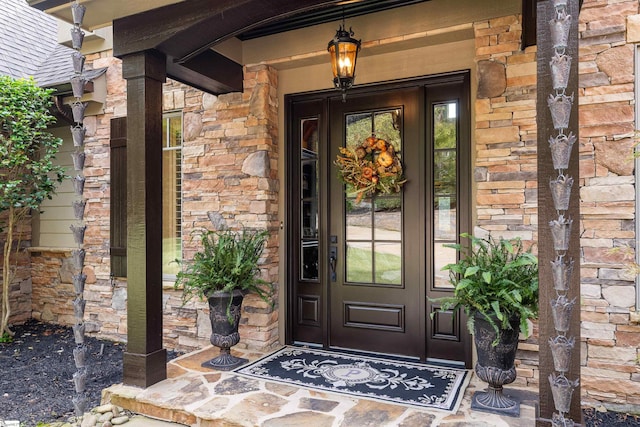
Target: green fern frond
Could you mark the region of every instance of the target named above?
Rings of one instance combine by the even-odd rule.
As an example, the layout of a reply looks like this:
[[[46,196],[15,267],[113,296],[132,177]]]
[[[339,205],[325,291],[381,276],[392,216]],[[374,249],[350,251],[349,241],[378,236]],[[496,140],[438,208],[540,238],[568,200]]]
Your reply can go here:
[[[511,329],[510,319],[520,317],[520,331],[528,335],[528,319],[536,318],[538,314],[538,259],[531,251],[531,247],[526,250],[520,238],[512,240],[476,237],[465,233],[460,236],[470,241],[467,245],[458,244],[445,245],[460,252],[460,258],[457,263],[449,264],[442,269],[449,271],[450,281],[454,287],[453,297],[432,299],[433,302],[440,304],[440,310],[453,310],[456,314],[461,308],[468,316],[468,327],[472,331],[474,313],[480,313],[499,334],[500,329]]]

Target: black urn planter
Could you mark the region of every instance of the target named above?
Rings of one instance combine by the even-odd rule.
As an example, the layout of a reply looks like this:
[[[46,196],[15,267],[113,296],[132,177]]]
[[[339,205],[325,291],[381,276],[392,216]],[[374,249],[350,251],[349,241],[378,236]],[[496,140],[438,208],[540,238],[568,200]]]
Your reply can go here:
[[[210,339],[211,344],[220,348],[220,353],[217,357],[202,364],[202,366],[219,370],[226,371],[231,370],[247,362],[247,359],[236,357],[230,354],[230,348],[238,343],[240,339],[238,329],[241,313],[241,307],[243,299],[243,293],[239,290],[234,290],[232,293],[219,291],[215,292],[208,297],[210,312],[209,316],[212,328],[212,333]],[[231,322],[226,312],[231,298],[231,306],[230,308]]]
[[[516,371],[514,363],[518,344],[520,319],[516,317],[509,319],[512,329],[501,331],[497,346],[492,345],[496,338],[496,332],[483,315],[476,313],[474,317],[474,339],[477,351],[477,362],[475,366],[475,372],[481,380],[488,383],[487,391],[475,392],[473,396],[471,408],[475,410],[517,417],[520,411],[520,402],[516,399],[503,393],[503,385],[512,383],[516,378]],[[496,323],[500,322],[496,318]]]

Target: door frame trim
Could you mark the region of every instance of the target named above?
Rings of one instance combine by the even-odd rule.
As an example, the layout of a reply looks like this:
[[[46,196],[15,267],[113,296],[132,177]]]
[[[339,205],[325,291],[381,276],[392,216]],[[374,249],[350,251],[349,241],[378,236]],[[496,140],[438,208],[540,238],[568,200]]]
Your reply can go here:
[[[298,162],[293,157],[291,146],[297,142],[297,135],[292,134],[294,128],[291,124],[295,103],[315,100],[324,102],[321,117],[320,129],[326,136],[328,131],[329,100],[342,97],[333,88],[324,90],[304,92],[284,95],[285,117],[284,123],[286,127],[283,148],[286,154],[283,158],[285,184],[280,187],[284,189],[285,210],[283,216],[283,231],[285,246],[284,286],[281,287],[286,305],[281,313],[284,317],[285,344],[293,344],[293,327],[295,319],[295,294],[293,287],[295,267],[289,262],[298,246],[298,242],[294,240],[289,224],[292,224],[291,211],[298,201],[294,199],[294,191],[289,191],[289,184],[298,176],[293,169]],[[458,166],[460,199],[466,200],[469,206],[469,212],[461,212],[457,232],[472,231],[472,212],[473,207],[472,190],[472,142],[471,138],[472,120],[470,77],[472,72],[468,69],[390,81],[376,82],[359,85],[350,89],[349,94],[372,94],[417,86],[430,87],[459,83],[464,85],[460,100],[469,116],[467,123],[460,126],[461,140],[466,137],[470,145],[459,147],[460,161]],[[322,344],[316,344],[328,348],[330,328],[329,317],[330,305],[327,301],[329,291],[325,285],[322,292],[324,303],[322,309]],[[466,322],[461,317],[462,335],[464,341],[465,355],[464,363],[467,368],[471,367],[472,357],[471,335],[467,332]],[[320,180],[327,182],[329,161],[325,152],[320,158]],[[428,321],[429,314],[426,298],[427,288],[420,292],[426,297],[423,310],[425,316],[423,328],[425,342],[429,332]],[[324,265],[329,244],[325,242],[319,242],[319,265]],[[320,194],[320,204],[324,206],[328,203],[326,190]],[[420,278],[422,283],[426,283],[428,270],[424,268]],[[327,230],[327,218],[319,224],[320,230]],[[427,147],[421,146],[421,155],[425,155]],[[319,277],[322,281],[325,272],[319,270]],[[424,205],[422,213],[425,218],[428,211]],[[426,256],[425,248],[422,250],[421,256]],[[431,236],[425,228],[425,236]]]

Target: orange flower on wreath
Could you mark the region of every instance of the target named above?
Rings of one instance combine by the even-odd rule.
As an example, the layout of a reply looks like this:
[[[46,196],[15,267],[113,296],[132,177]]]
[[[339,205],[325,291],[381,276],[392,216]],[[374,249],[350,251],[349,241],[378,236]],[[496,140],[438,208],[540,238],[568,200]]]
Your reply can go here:
[[[368,180],[371,180],[373,176],[373,169],[370,167],[366,166],[362,168],[362,177]]]

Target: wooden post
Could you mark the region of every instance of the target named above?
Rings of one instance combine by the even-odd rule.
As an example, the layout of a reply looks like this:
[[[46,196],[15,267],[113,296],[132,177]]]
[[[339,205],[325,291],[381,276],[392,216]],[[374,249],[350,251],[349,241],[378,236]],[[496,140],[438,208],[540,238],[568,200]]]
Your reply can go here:
[[[539,277],[540,281],[539,362],[540,369],[539,388],[539,412],[536,426],[550,426],[553,413],[558,413],[553,397],[549,377],[552,373],[556,375],[549,339],[562,335],[575,340],[571,354],[568,372],[563,374],[572,382],[580,379],[580,235],[578,101],[578,26],[579,0],[568,0],[567,6],[554,7],[552,0],[538,1],[537,12],[537,133],[538,227]],[[570,152],[568,168],[564,169],[555,167],[551,156],[550,138],[557,138],[559,134],[567,135],[571,133],[576,137]],[[562,129],[555,128],[548,104],[549,97],[561,95],[573,96],[568,126]],[[565,295],[569,301],[575,299],[569,322],[569,330],[561,333],[556,330],[550,301],[557,300],[559,295]],[[564,91],[553,88],[550,61],[559,52],[571,58],[568,82]],[[561,173],[563,177],[571,177],[574,181],[571,191],[568,209],[557,209],[550,190],[550,181],[558,179]],[[550,21],[557,18],[564,11],[571,16],[571,21],[566,49],[556,49],[552,43]],[[551,264],[560,254],[564,263],[573,260],[573,272],[566,291],[557,291],[554,287]],[[559,219],[561,215],[573,221],[569,239],[568,250],[556,250],[549,222]],[[573,390],[570,409],[564,416],[576,423],[582,423],[580,403],[580,385]]]
[[[166,378],[166,350],[162,348],[162,154],[161,146],[162,134],[162,86],[166,78],[166,61],[164,55],[154,51],[144,51],[123,57],[123,76],[127,81],[127,268],[128,295],[127,308],[128,342],[123,362],[123,379],[125,384],[143,387],[147,387]]]

